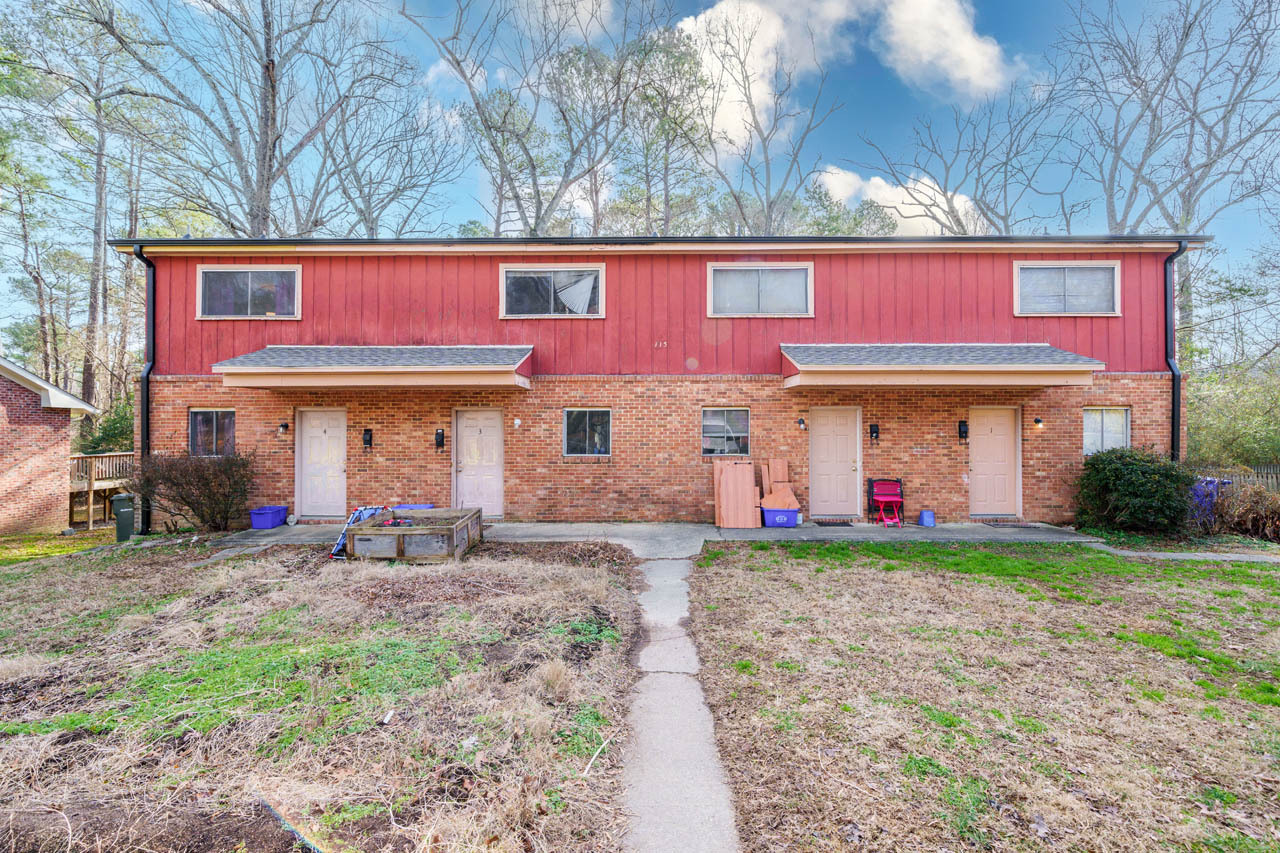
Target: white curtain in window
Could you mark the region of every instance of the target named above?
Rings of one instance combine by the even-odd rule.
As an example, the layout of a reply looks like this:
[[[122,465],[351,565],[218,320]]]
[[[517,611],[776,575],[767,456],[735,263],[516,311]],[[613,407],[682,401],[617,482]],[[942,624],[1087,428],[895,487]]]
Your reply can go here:
[[[555,289],[557,298],[567,307],[572,314],[584,314],[588,313],[597,282],[597,271],[577,271],[555,272]]]
[[[1119,447],[1129,446],[1128,410],[1123,408],[1094,408],[1083,410],[1083,452],[1087,455]]]

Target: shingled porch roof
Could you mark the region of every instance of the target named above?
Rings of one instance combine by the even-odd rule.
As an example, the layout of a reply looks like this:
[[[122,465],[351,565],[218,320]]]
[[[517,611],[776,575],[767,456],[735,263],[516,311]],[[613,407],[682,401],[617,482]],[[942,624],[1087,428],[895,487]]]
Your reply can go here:
[[[784,387],[859,385],[947,385],[1020,386],[1091,385],[1093,372],[1106,369],[1104,362],[1043,343],[867,344],[781,344],[784,360]]]
[[[364,387],[515,387],[528,388],[533,347],[526,345],[462,346],[300,346],[275,345],[212,364],[213,373],[222,374],[224,386],[274,388],[304,387],[319,388]]]

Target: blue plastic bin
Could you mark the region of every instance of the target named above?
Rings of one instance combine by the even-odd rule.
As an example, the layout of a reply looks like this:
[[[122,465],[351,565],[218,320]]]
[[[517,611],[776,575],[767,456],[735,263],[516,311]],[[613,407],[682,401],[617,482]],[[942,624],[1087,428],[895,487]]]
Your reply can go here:
[[[762,509],[764,527],[787,528],[793,528],[797,526],[799,510],[795,509]]]
[[[284,524],[288,513],[287,506],[264,506],[250,511],[252,529],[271,529]]]
[[[435,508],[434,504],[430,503],[425,503],[423,504],[400,504],[392,507],[392,511],[417,510],[426,510]]]
[[[935,513],[931,510],[921,510],[919,514],[918,525],[922,527],[936,527]]]

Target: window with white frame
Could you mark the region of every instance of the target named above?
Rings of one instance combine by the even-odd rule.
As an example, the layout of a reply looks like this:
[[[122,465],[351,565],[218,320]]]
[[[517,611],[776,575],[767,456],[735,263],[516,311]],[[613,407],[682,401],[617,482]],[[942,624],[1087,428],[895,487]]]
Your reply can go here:
[[[502,271],[502,317],[603,317],[603,266],[550,268],[545,267],[515,268],[503,266]]]
[[[1130,409],[1122,407],[1093,407],[1083,409],[1083,453],[1087,455],[1115,448],[1130,447]]]
[[[568,456],[611,456],[611,411],[607,409],[565,409],[564,414],[564,434],[563,455]]]
[[[702,410],[702,452],[703,456],[722,455],[749,455],[749,430],[750,414],[747,408],[707,408]]]
[[[300,267],[200,266],[199,271],[199,318],[206,319],[261,318],[266,319],[298,319]]]
[[[813,270],[811,264],[785,264],[771,265],[711,264],[709,268],[709,283],[708,306],[709,316],[812,316]]]
[[[1015,315],[1115,315],[1119,313],[1119,264],[1114,262],[1067,263],[1017,262],[1015,269]]]
[[[221,456],[235,453],[235,411],[226,409],[206,410],[191,409],[189,413],[189,452],[191,456]]]

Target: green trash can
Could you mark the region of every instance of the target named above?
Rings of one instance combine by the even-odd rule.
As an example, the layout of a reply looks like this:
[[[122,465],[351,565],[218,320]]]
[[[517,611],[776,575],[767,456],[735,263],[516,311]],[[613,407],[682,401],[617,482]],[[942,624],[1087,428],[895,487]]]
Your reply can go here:
[[[133,494],[122,493],[111,496],[111,510],[116,522],[116,536],[117,542],[125,542],[130,540],[134,531],[134,519]]]

